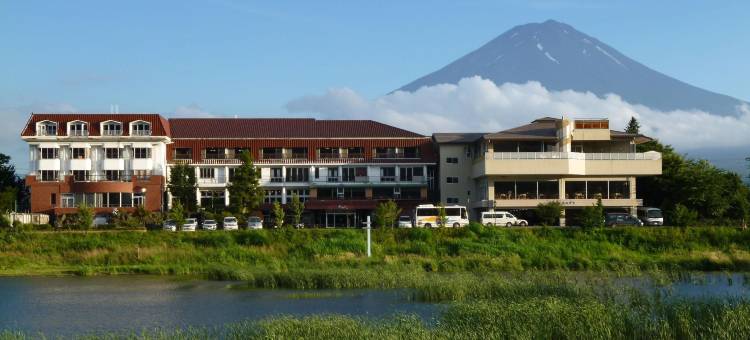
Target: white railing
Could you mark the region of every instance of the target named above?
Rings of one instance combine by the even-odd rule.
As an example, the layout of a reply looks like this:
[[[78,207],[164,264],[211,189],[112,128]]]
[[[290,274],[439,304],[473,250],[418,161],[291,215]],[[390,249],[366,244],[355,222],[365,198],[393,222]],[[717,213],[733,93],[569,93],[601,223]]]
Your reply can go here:
[[[661,154],[657,152],[635,153],[590,153],[568,152],[495,152],[493,155],[493,159],[498,160],[528,160],[559,159],[586,160],[656,160],[661,159]]]

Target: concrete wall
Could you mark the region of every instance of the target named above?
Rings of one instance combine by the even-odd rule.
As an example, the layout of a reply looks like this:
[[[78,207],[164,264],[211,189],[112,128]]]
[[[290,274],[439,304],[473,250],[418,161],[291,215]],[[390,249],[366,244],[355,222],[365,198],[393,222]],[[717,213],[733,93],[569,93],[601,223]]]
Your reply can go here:
[[[439,144],[439,168],[438,183],[440,190],[440,203],[447,204],[447,197],[454,197],[459,199],[458,204],[465,205],[470,202],[475,200],[476,192],[476,184],[472,174],[472,165],[474,161],[473,157],[467,157],[466,148],[470,146],[467,144]],[[458,158],[458,164],[447,163],[446,159],[452,157]],[[447,177],[458,177],[458,183],[447,183]]]

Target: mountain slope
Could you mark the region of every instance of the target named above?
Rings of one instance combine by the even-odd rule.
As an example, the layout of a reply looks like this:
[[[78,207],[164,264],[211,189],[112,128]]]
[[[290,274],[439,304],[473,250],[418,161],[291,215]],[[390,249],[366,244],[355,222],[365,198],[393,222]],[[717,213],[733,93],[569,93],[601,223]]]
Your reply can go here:
[[[744,102],[735,98],[701,89],[653,70],[631,59],[604,43],[577,30],[566,24],[550,20],[543,23],[533,23],[515,27],[476,50],[440,69],[399,88],[404,91],[415,91],[421,87],[443,83],[456,83],[463,78],[477,75],[500,84],[508,82],[521,83],[533,80],[538,81],[551,90],[564,90],[589,91],[600,96],[610,93],[618,94],[630,103],[641,104],[661,110],[688,109],[699,109],[723,116],[739,114],[736,107]]]

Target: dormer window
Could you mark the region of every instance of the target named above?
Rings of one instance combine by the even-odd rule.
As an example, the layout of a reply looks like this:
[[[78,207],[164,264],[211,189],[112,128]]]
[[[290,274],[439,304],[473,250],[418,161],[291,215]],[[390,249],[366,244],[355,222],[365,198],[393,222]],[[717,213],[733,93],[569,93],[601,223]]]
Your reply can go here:
[[[42,121],[44,122],[39,122],[37,126],[37,136],[56,136],[57,134],[57,124],[56,122],[48,121]]]
[[[119,122],[111,121],[107,121],[109,122],[104,122],[102,125],[102,135],[105,136],[118,136],[122,135],[122,124]]]
[[[75,121],[68,124],[68,136],[88,136],[88,124],[85,122],[79,121]]]
[[[132,123],[131,124],[130,135],[133,136],[150,136],[151,134],[151,127],[150,123],[143,121],[137,121]]]

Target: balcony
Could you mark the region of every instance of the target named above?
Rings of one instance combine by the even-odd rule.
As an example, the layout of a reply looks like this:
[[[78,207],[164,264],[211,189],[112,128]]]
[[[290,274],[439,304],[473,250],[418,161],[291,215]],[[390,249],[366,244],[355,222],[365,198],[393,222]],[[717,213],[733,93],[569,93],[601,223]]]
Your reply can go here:
[[[120,130],[104,130],[106,131],[102,131],[102,136],[122,136],[122,131]]]
[[[85,137],[89,136],[89,132],[86,130],[71,130],[68,132],[68,136],[73,137]]]
[[[152,135],[152,131],[150,130],[133,130],[131,131],[130,132],[130,136],[150,136]]]
[[[227,183],[227,180],[225,176],[219,176],[219,177],[199,178],[198,180],[198,184],[215,184],[219,185],[220,184],[222,185]]]
[[[587,153],[565,152],[506,152],[486,153],[484,158],[474,162],[473,173],[474,178],[490,175],[621,175],[660,175],[662,162],[660,153],[651,151],[644,153]]]
[[[61,160],[58,158],[53,158],[49,159],[39,159],[35,162],[37,162],[37,169],[40,170],[60,170],[61,168]]]
[[[555,199],[533,198],[524,199],[522,198],[516,198],[512,199],[495,199],[494,208],[497,209],[535,208],[541,203],[547,203],[555,201],[560,203],[565,207],[578,208],[594,206],[599,201],[596,199]],[[602,205],[605,207],[620,207],[643,206],[643,200],[634,198],[623,198],[617,199],[614,198],[610,199],[602,199]],[[492,200],[485,200],[472,203],[472,208],[492,208]]]
[[[92,168],[92,160],[89,158],[75,158],[77,159],[72,159],[68,160],[68,166],[70,170],[91,170]]]
[[[134,158],[136,159],[132,159],[131,169],[135,170],[149,170],[153,169],[153,159],[149,158]]]
[[[318,178],[311,178],[311,184],[319,186],[328,186],[335,185],[333,186],[350,185],[390,185],[396,184],[403,185],[415,185],[417,186],[426,185],[428,182],[427,178],[422,176],[414,176],[411,178],[402,180],[396,176],[334,176],[322,177]]]

